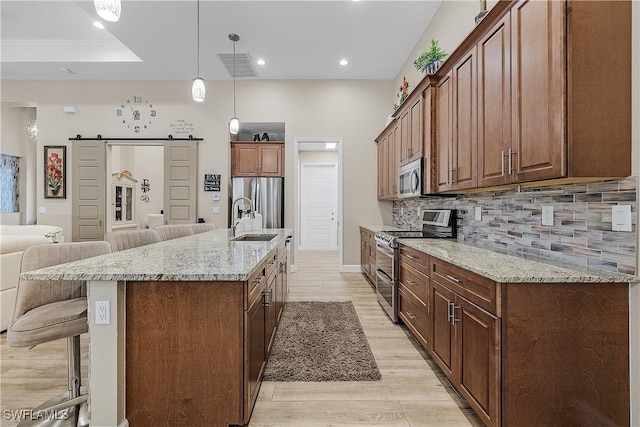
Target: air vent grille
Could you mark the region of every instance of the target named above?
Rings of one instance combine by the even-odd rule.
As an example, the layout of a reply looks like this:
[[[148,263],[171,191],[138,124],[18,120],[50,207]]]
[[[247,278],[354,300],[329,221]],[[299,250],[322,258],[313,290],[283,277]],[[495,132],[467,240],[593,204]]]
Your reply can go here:
[[[236,73],[235,78],[257,77],[257,75],[248,52],[236,52],[236,60],[235,65]],[[218,52],[216,55],[227,70],[230,76],[233,77],[234,64],[233,63],[233,53],[223,52]]]

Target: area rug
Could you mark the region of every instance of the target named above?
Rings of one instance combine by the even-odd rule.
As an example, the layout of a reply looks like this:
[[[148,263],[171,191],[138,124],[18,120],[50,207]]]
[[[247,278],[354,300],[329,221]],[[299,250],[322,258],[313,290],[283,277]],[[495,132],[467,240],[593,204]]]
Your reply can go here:
[[[265,369],[264,380],[285,382],[296,381],[318,382],[331,381],[371,381],[380,380],[381,376],[352,302],[290,302],[285,306],[269,360]]]

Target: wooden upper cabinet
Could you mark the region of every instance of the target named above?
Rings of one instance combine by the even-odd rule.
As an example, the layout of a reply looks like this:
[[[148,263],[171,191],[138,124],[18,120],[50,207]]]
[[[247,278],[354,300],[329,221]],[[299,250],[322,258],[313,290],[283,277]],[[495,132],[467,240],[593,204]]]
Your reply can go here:
[[[435,192],[434,184],[435,180],[435,174],[437,167],[435,161],[436,155],[432,144],[435,129],[433,117],[435,110],[435,86],[430,84],[423,92],[423,104],[422,109],[423,115],[421,132],[423,132],[422,141],[422,157],[424,158],[423,165],[423,175],[422,180],[424,193],[429,194]]]
[[[482,187],[506,184],[517,174],[513,173],[513,163],[510,169],[509,156],[513,154],[511,132],[511,71],[510,66],[511,49],[510,16],[507,15],[485,35],[481,39],[477,47],[478,61],[478,186]]]
[[[436,176],[436,185],[438,191],[446,191],[452,188],[450,181],[451,173],[452,131],[451,111],[452,97],[452,81],[451,74],[446,74],[437,84],[436,98],[435,131],[435,139],[436,167],[437,171]]]
[[[452,119],[453,123],[451,177],[452,186],[454,190],[459,190],[473,188],[477,186],[477,109],[476,102],[477,96],[476,49],[474,48],[453,67],[453,90]]]
[[[253,176],[276,177],[284,176],[284,143],[271,143],[267,144],[263,143],[241,143],[232,143],[231,148],[231,177],[248,177]]]
[[[534,1],[524,0],[517,3],[511,10],[511,22],[512,134],[513,142],[512,159],[508,159],[513,165],[519,181],[532,181],[566,176],[566,57],[565,21],[566,3],[559,1]]]
[[[399,146],[399,165],[403,165],[419,158],[423,156],[423,100],[421,95],[407,100],[397,117],[400,124],[400,139],[396,142]]]

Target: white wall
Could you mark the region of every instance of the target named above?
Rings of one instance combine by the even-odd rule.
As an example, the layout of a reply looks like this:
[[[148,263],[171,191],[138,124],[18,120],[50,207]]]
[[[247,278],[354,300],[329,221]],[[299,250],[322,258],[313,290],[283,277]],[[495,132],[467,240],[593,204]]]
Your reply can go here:
[[[19,213],[0,213],[0,224],[24,224],[29,221],[36,221],[36,200],[35,193],[27,188],[36,188],[36,167],[35,162],[37,143],[31,139],[27,130],[27,125],[36,119],[36,109],[32,107],[22,107],[3,104],[0,111],[1,122],[0,141],[0,153],[20,157],[19,194]]]
[[[190,82],[154,81],[2,81],[2,102],[32,102],[36,104],[39,124],[38,153],[42,152],[43,145],[68,145],[68,161],[72,162],[69,138],[79,134],[86,137],[130,137],[135,136],[121,123],[123,118],[115,116],[117,108],[135,93],[150,101],[157,110],[157,116],[142,137],[188,136],[176,134],[171,125],[181,119],[193,124],[192,134],[205,140],[198,144],[198,216],[223,228],[227,228],[229,171],[230,161],[227,123],[233,112],[232,82],[207,81],[207,100],[202,104],[193,103],[190,96]],[[342,80],[320,81],[247,80],[237,82],[237,116],[245,122],[285,122],[286,126],[285,195],[285,222],[287,227],[293,227],[293,140],[302,137],[326,137],[343,138],[344,180],[344,264],[359,265],[359,223],[381,224],[384,212],[391,209],[376,201],[376,148],[374,140],[384,125],[388,110],[387,94],[391,91],[391,81],[356,81]],[[42,190],[38,188],[38,206],[46,207],[48,213],[38,216],[38,222],[62,226],[67,241],[71,241],[71,173],[68,169],[68,198],[64,200],[43,199]],[[221,202],[212,202],[210,193],[204,193],[202,182],[204,174],[210,172],[222,174]],[[65,114],[62,107],[69,105],[76,106],[76,114]],[[38,155],[38,183],[42,180],[42,156]],[[221,215],[211,214],[212,206],[220,206]]]

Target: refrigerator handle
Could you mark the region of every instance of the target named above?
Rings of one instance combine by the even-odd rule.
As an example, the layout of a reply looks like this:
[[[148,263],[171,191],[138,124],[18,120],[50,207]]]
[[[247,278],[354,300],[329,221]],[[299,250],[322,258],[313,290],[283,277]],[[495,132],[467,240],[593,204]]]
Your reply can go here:
[[[261,207],[262,203],[261,196],[261,191],[260,178],[255,178],[257,190],[256,193],[254,200],[254,204],[255,212],[261,212]]]

